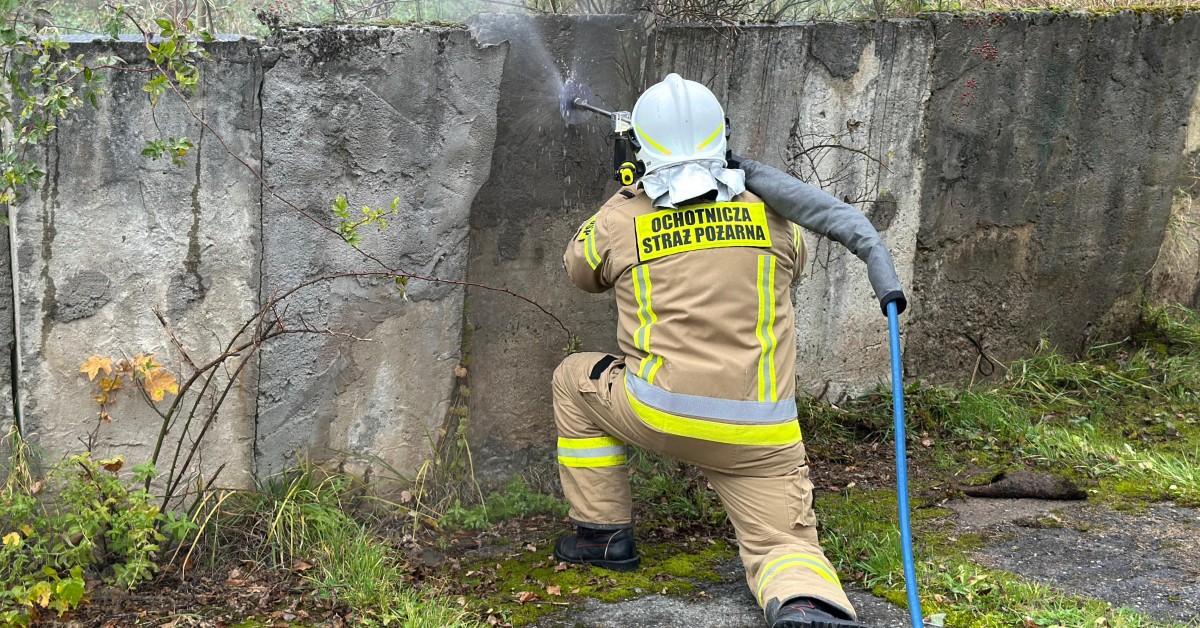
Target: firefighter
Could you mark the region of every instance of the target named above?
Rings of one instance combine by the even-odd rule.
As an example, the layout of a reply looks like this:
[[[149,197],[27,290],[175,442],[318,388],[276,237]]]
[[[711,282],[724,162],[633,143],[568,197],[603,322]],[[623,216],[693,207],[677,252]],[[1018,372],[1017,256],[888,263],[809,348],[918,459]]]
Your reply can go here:
[[[622,354],[578,353],[567,357],[554,372],[553,391],[560,475],[575,531],[559,539],[553,552],[558,560],[624,571],[638,568],[626,458],[627,443],[699,466],[719,495],[735,529],[748,584],[773,628],[861,626],[832,566],[818,543],[809,472],[798,423],[795,396],[795,318],[789,290],[805,264],[805,245],[798,224],[845,244],[868,263],[869,275],[883,308],[894,299],[903,310],[905,301],[889,254],[876,232],[859,211],[773,168],[746,159],[735,164],[726,159],[726,118],[717,98],[706,87],[673,74],[644,92],[631,113],[645,174],[635,185],[624,187],[576,230],[563,259],[573,284],[593,294],[614,289],[618,312],[617,340]]]

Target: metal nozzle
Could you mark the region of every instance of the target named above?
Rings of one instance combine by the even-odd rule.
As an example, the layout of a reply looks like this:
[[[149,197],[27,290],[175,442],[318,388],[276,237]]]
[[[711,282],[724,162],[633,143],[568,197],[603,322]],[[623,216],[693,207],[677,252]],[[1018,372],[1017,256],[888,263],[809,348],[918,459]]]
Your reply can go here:
[[[588,103],[582,98],[578,97],[571,101],[571,105],[576,108],[582,109],[606,116],[606,117],[615,118],[615,113],[599,108]]]

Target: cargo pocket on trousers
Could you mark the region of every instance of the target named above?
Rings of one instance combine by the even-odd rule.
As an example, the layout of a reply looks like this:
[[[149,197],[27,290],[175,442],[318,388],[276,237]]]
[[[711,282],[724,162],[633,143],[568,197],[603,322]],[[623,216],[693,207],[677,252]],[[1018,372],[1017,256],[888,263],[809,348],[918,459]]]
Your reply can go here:
[[[610,355],[606,355],[591,366],[586,374],[588,378],[580,380],[580,393],[596,395],[605,407],[610,404],[610,397],[614,376],[611,372],[614,368],[624,368],[624,358]]]
[[[809,478],[809,468],[801,465],[785,477],[786,485],[785,492],[788,511],[788,524],[793,529],[799,526],[815,526],[817,522],[813,506],[813,485]]]

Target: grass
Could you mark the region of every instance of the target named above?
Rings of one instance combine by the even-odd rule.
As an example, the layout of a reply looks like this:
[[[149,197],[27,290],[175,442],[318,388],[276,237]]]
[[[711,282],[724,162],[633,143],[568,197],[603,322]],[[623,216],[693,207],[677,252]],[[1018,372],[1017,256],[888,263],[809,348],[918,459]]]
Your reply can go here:
[[[373,499],[353,479],[343,475],[327,474],[314,465],[307,464],[271,479],[255,491],[226,493],[203,504],[196,518],[205,522],[203,532],[191,551],[201,544],[211,562],[232,561],[269,568],[300,570],[317,597],[353,608],[361,625],[400,625],[416,627],[468,627],[481,625],[468,610],[448,600],[418,591],[410,584],[404,558],[365,523],[352,515],[364,501]]]
[[[916,442],[925,433],[938,443],[931,464],[943,472],[958,473],[971,466],[1038,467],[1095,485],[1099,496],[1111,496],[1117,483],[1133,483],[1143,488],[1139,493],[1122,492],[1121,498],[1172,499],[1187,505],[1200,503],[1200,335],[1200,314],[1180,307],[1146,308],[1142,329],[1131,339],[1095,348],[1081,359],[1071,359],[1042,342],[1031,355],[1009,365],[1002,382],[968,388],[911,384],[906,390],[910,437]],[[804,432],[821,440],[892,440],[890,393],[881,391],[836,407],[808,400],[801,404]],[[914,441],[914,452],[922,453]]]
[[[488,494],[481,503],[471,507],[464,507],[460,499],[455,499],[454,503],[443,512],[439,524],[446,529],[479,530],[486,530],[496,523],[519,517],[543,514],[566,515],[567,505],[556,496],[532,491],[523,477],[518,476],[511,479],[501,490]]]
[[[545,478],[517,479],[486,496],[472,483],[454,494],[412,489],[422,495],[403,507],[378,499],[360,481],[307,464],[271,479],[252,491],[213,492],[200,500],[191,515],[204,531],[176,552],[177,564],[248,565],[301,572],[308,593],[353,610],[360,625],[478,626],[480,614],[521,626],[582,597],[610,601],[652,594],[691,595],[700,583],[719,580],[715,567],[737,556],[719,499],[698,470],[665,457],[635,450],[630,461],[643,568],[626,575],[578,566],[560,567],[549,552],[566,505],[543,488]],[[1071,477],[1109,505],[1128,507],[1165,499],[1200,505],[1200,313],[1173,307],[1145,309],[1143,327],[1130,339],[1096,348],[1076,360],[1042,343],[1030,355],[1009,365],[1002,381],[964,388],[913,383],[906,389],[914,462],[940,485],[950,476],[977,481],[1005,469],[1030,467]],[[1159,626],[1137,613],[1073,595],[971,562],[970,552],[983,542],[978,536],[955,534],[950,511],[920,506],[913,511],[920,583],[926,615],[944,613],[948,625],[983,628],[1003,626]],[[866,486],[817,496],[824,548],[844,579],[903,605],[904,595],[894,496],[889,489]],[[850,465],[892,438],[890,395],[882,390],[837,406],[801,398],[801,423],[812,451],[830,452],[817,466],[833,466],[840,454]],[[413,511],[413,528],[440,531],[443,550],[472,530],[491,545],[492,553],[453,564],[416,587],[405,558],[366,511],[392,514]],[[23,454],[7,482],[29,482]],[[477,502],[448,501],[451,495],[480,496]],[[468,455],[455,469],[470,469]]]
[[[991,466],[979,478],[989,478],[998,470],[1029,467],[1065,475],[1092,487],[1094,495],[1113,505],[1143,504],[1167,498],[1186,505],[1200,497],[1200,461],[1196,456],[1200,428],[1200,315],[1181,308],[1146,309],[1144,325],[1134,338],[1094,349],[1076,360],[1042,343],[1027,357],[1010,364],[1002,381],[968,388],[912,384],[907,391],[913,441],[929,437],[937,444],[927,448],[915,441],[911,450],[919,465],[937,472],[930,481],[939,483],[972,467]],[[488,604],[517,626],[555,609],[544,593],[536,603],[517,604],[519,594],[557,586],[571,598],[588,597],[609,601],[657,592],[687,594],[712,571],[713,565],[733,557],[733,547],[719,540],[709,555],[697,554],[695,544],[681,539],[692,528],[728,536],[720,501],[697,469],[658,455],[636,450],[630,461],[639,530],[667,528],[686,532],[642,547],[646,567],[631,575],[573,567],[560,573],[540,543],[536,552],[517,552],[499,563],[473,565],[470,586],[496,585]],[[1137,612],[1073,595],[1013,574],[973,564],[969,553],[983,544],[980,536],[955,533],[952,512],[922,506],[913,511],[918,550],[920,588],[926,615],[945,614],[946,625],[979,628],[1007,626],[1174,626],[1151,621]],[[852,582],[903,606],[905,599],[895,497],[890,489],[866,488],[818,494],[824,548],[846,582]],[[813,450],[836,451],[839,444],[858,457],[873,444],[891,440],[890,394],[882,391],[837,406],[801,398],[802,427]]]

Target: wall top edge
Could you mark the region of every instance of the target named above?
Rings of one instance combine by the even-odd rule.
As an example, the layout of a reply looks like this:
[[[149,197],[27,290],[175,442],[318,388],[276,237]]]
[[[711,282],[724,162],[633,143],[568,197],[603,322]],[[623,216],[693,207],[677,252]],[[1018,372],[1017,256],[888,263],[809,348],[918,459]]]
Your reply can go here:
[[[139,34],[122,34],[115,40],[105,34],[95,33],[77,34],[63,35],[58,37],[59,41],[71,44],[98,43],[105,44],[117,43],[126,44],[144,44],[146,40]],[[262,43],[259,39],[251,35],[233,34],[214,35],[214,43],[230,43],[245,42]],[[153,37],[152,42],[161,41],[160,37]]]
[[[661,31],[686,30],[726,31],[812,28],[816,26],[872,26],[882,23],[903,26],[919,25],[931,22],[972,21],[982,17],[1001,16],[1008,20],[1044,23],[1056,19],[1089,20],[1119,19],[1133,17],[1171,20],[1196,19],[1200,14],[1200,4],[1187,6],[1159,7],[1154,6],[1090,10],[1036,9],[1000,11],[933,11],[923,12],[913,17],[894,17],[881,19],[867,18],[844,20],[815,20],[800,22],[761,23],[753,24],[719,25],[696,23],[666,23],[658,27]]]

